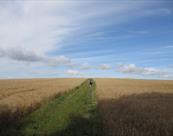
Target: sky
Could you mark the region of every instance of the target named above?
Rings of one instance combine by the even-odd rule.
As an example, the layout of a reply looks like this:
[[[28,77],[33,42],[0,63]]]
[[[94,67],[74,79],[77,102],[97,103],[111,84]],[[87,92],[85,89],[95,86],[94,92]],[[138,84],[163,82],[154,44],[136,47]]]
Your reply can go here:
[[[151,79],[173,79],[173,1],[169,0],[90,0],[86,1],[82,0],[41,0],[37,1],[31,0],[0,0],[0,79],[19,78],[46,78],[77,77],[93,77],[128,78]]]

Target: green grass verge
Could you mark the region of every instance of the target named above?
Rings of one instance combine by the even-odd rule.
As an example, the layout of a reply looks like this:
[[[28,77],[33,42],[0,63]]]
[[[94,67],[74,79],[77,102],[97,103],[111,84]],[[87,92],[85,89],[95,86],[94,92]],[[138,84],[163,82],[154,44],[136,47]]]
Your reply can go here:
[[[10,136],[11,132],[13,136],[15,135],[28,136],[98,136],[102,135],[100,122],[100,118],[99,113],[97,107],[97,102],[95,92],[95,88],[96,84],[94,83],[92,87],[89,87],[88,82],[88,80],[87,80],[78,87],[67,93],[63,94],[63,95],[58,97],[44,105],[40,108],[32,113],[28,116],[22,120],[22,122],[18,128],[9,131],[10,134],[5,133]]]

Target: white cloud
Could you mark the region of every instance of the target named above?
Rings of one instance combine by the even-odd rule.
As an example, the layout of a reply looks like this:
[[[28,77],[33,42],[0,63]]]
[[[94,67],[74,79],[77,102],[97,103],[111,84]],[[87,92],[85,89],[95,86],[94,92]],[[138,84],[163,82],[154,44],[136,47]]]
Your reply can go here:
[[[144,13],[147,15],[168,15],[172,13],[171,9],[165,8],[156,8],[154,9],[150,9],[145,11]]]
[[[103,64],[99,66],[99,69],[103,70],[107,70],[111,69],[111,66],[107,64]]]
[[[84,70],[88,70],[92,68],[91,65],[87,64],[89,63],[85,63],[81,65],[81,69]]]
[[[24,50],[12,48],[10,49],[2,50],[1,48],[0,53],[0,57],[3,58],[8,58],[12,60],[26,62],[40,62],[47,65],[51,66],[66,65],[67,65],[67,66],[71,64],[71,60],[65,57],[66,56],[50,57],[38,54],[36,52],[32,52],[28,50]]]
[[[15,2],[3,2],[4,4],[0,6],[0,54],[1,60],[7,58],[13,60],[22,62],[37,63],[43,63],[50,66],[66,65],[70,65],[72,63],[70,59],[64,56],[55,56],[51,57],[47,55],[50,52],[57,48],[61,47],[60,43],[74,28],[71,27],[71,21],[67,15],[64,15],[66,11],[64,10],[70,6],[68,3],[66,6],[66,2],[51,2],[45,1],[43,2],[24,1],[17,1]],[[4,67],[10,66],[10,60],[9,63]]]
[[[0,49],[17,48],[21,48],[26,49],[31,51],[35,51],[40,54],[44,54],[62,46],[62,41],[67,39],[69,35],[73,35],[75,31],[79,34],[83,31],[93,31],[93,29],[103,25],[107,25],[110,23],[118,24],[130,18],[126,13],[136,14],[136,10],[146,4],[139,2],[133,2],[129,4],[125,4],[122,2],[104,2],[92,1],[86,2],[80,1],[76,1],[70,2],[65,0],[63,1],[37,1],[39,2],[29,1],[5,2],[0,7]],[[117,16],[114,20],[112,16]],[[107,18],[107,20],[104,19]]]
[[[75,70],[68,70],[64,73],[66,74],[76,76],[82,76],[84,74],[80,72],[81,71]]]
[[[169,48],[167,49],[173,48],[173,45],[168,45],[170,46],[164,46],[164,48]]]
[[[155,68],[149,67],[139,67],[134,64],[130,64],[124,65],[126,64],[122,64],[117,67],[118,71],[122,72],[123,73],[129,74],[140,75],[152,76],[165,77],[171,77],[173,76],[173,72],[172,72],[168,70],[163,70]]]

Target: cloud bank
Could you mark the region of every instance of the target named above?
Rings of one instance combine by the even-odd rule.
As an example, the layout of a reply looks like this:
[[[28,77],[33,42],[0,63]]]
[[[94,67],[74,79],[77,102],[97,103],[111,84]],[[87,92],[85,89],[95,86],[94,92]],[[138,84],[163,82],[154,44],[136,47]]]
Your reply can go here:
[[[64,40],[66,40],[75,33],[80,36],[81,34],[91,32],[100,27],[112,24],[118,24],[125,21],[130,17],[124,13],[127,13],[136,14],[136,10],[145,5],[145,4],[138,2],[134,2],[128,1],[132,4],[124,4],[123,2],[117,1],[116,3],[112,2],[108,2],[88,1],[90,2],[76,1],[70,2],[65,0],[63,1],[36,1],[27,1],[4,2],[0,5],[0,50],[9,50],[12,48],[18,49],[22,49],[27,51],[28,54],[30,51],[32,56],[32,52],[36,52],[37,54],[46,55],[50,52],[57,49],[62,47]],[[116,16],[116,19],[113,19],[113,16]],[[123,17],[119,17],[123,14]],[[108,19],[105,21],[103,20]]]
[[[2,58],[6,58],[17,61],[26,62],[32,63],[33,62],[37,62],[42,63],[46,65],[53,66],[63,65],[67,65],[71,64],[71,60],[70,59],[63,56],[54,57],[50,57],[42,55],[37,54],[36,52],[32,52],[28,50],[16,49],[15,49],[11,48],[13,49],[0,50],[0,57]]]
[[[166,77],[164,78],[169,77],[173,77],[173,72],[172,72],[168,70],[163,70],[155,68],[149,67],[139,67],[134,64],[130,64],[124,65],[126,64],[122,64],[118,66],[117,69],[119,72],[127,74],[141,75],[146,76],[151,76]]]

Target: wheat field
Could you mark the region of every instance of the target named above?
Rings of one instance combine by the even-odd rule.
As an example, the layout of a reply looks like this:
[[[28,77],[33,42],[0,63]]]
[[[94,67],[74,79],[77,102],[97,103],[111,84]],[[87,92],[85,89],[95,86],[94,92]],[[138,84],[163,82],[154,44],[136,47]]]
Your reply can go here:
[[[144,93],[160,92],[163,93],[173,93],[173,81],[169,80],[144,80],[126,79],[109,79],[103,78],[105,79],[95,79],[97,84],[97,95],[99,99],[115,99],[125,95],[137,94]]]
[[[36,103],[39,103],[55,95],[55,94],[62,93],[79,85],[84,81],[84,79],[76,78],[62,78],[60,79],[31,79],[11,80],[0,80],[0,104],[1,108],[3,107],[7,107],[10,109],[14,109],[17,107],[26,107]]]
[[[105,78],[101,79],[96,78],[96,93],[98,102],[98,106],[100,121],[102,127],[104,131],[102,135],[106,136],[173,136],[173,81],[165,80],[145,80],[123,79],[115,79]],[[72,78],[64,79],[37,79],[15,80],[0,80],[0,109],[2,110],[4,106],[10,108],[6,112],[0,112],[0,126],[7,126],[20,120],[29,113],[37,109],[37,106],[34,107],[30,106],[38,103],[42,103],[46,100],[48,100],[57,94],[63,93],[81,84],[85,79]],[[12,109],[15,109],[19,107],[19,111],[18,109],[11,112]],[[20,108],[21,107],[26,107],[26,109]]]
[[[149,80],[142,80],[120,79],[95,79],[97,84],[97,95],[99,103],[99,109],[102,116],[103,127],[105,131],[105,135],[110,136],[173,136],[173,81]]]

